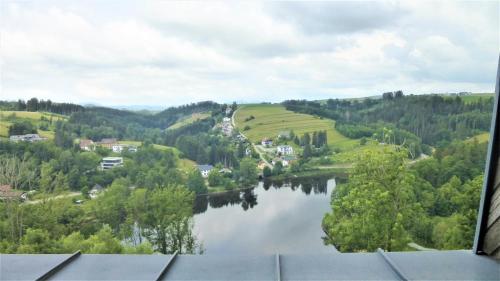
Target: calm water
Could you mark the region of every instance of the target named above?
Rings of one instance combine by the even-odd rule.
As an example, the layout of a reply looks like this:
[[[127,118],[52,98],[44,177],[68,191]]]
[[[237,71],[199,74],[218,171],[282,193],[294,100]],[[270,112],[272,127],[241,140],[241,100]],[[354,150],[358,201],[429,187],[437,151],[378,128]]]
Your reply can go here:
[[[330,253],[335,251],[334,247],[324,245],[322,240],[323,232],[321,228],[321,222],[325,213],[330,211],[330,195],[335,186],[335,179],[329,178],[298,179],[291,182],[260,182],[257,187],[243,191],[236,191],[222,194],[197,197],[194,216],[195,226],[194,232],[204,245],[205,253],[210,254],[254,254],[297,253]]]

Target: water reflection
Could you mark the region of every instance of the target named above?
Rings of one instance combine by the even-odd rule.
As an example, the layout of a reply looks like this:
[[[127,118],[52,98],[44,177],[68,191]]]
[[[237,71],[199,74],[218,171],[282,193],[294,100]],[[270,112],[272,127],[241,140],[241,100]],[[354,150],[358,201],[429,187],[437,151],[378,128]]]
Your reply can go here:
[[[277,252],[284,253],[308,253],[331,252],[336,250],[332,247],[323,245],[321,238],[323,234],[321,227],[321,222],[324,214],[329,211],[331,190],[335,187],[335,180],[327,177],[303,179],[294,179],[287,181],[261,182],[254,188],[243,190],[197,197],[194,208],[195,214],[195,233],[202,242],[207,253],[273,254]]]

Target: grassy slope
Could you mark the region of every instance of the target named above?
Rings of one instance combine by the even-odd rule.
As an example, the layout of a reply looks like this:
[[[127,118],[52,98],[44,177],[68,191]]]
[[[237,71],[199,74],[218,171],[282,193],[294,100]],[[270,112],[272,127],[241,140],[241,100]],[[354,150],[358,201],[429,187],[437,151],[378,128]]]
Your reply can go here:
[[[193,114],[181,119],[174,124],[167,128],[168,129],[176,129],[181,127],[195,122],[196,121],[205,119],[211,116],[211,113],[209,112],[202,112],[200,113],[193,113]]]
[[[42,116],[48,119],[52,118],[53,123],[58,120],[65,120],[68,118],[61,115],[43,112],[36,112],[14,111],[0,111],[0,137],[8,138],[8,129],[11,124],[13,120],[5,120],[10,116],[15,113],[15,120],[24,121],[28,121],[37,126],[38,126],[41,120],[40,120]],[[53,139],[54,135],[54,130],[44,131],[38,129],[39,135],[46,138]]]
[[[489,134],[488,132],[484,132],[486,133],[479,134],[466,140],[465,142],[473,142],[475,138],[480,143],[488,142],[489,140]]]
[[[240,131],[244,133],[252,142],[258,141],[265,137],[274,138],[282,131],[293,130],[298,136],[308,132],[323,130],[327,130],[328,141],[329,145],[342,148],[349,148],[355,145],[359,141],[350,139],[340,134],[334,127],[335,121],[327,119],[322,119],[311,115],[296,113],[287,110],[281,105],[258,104],[256,105],[244,105],[235,113],[235,122]],[[256,118],[245,123],[245,119],[252,115]],[[250,126],[250,130],[242,131],[246,125]]]
[[[191,170],[197,166],[196,162],[192,161],[193,160],[183,158],[179,158],[179,167],[182,171],[187,172]],[[177,148],[173,147],[155,144],[153,144],[153,147],[160,150],[172,150],[177,157],[179,157],[180,153],[181,153]],[[139,141],[133,141],[125,140],[123,141],[119,141],[119,143],[123,144],[127,144],[139,146],[143,143]]]

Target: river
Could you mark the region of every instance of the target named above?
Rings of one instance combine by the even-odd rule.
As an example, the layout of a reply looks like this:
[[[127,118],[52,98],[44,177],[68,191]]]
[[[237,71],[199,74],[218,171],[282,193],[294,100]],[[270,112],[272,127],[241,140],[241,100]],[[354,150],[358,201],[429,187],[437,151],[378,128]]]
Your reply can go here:
[[[206,254],[273,254],[277,253],[286,254],[331,253],[337,250],[332,246],[324,246],[322,239],[324,234],[320,225],[324,214],[330,211],[330,203],[331,193],[336,184],[335,179],[328,177],[315,177],[317,178],[296,179],[285,182],[261,182],[254,188],[242,191],[233,191],[225,193],[198,197],[195,204],[194,233],[202,243]]]

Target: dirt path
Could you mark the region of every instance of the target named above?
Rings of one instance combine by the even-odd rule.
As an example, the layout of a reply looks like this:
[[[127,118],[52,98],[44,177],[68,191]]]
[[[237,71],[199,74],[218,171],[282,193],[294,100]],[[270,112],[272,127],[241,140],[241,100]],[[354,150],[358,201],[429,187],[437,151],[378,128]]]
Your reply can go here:
[[[80,195],[82,194],[79,192],[72,192],[70,193],[61,195],[53,196],[55,197],[50,197],[43,199],[34,200],[26,201],[25,204],[37,204],[41,203],[45,201],[57,199],[73,197]]]

